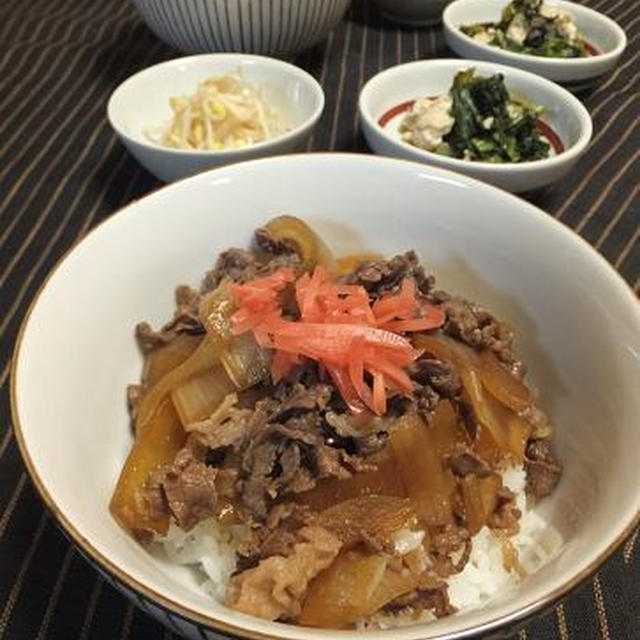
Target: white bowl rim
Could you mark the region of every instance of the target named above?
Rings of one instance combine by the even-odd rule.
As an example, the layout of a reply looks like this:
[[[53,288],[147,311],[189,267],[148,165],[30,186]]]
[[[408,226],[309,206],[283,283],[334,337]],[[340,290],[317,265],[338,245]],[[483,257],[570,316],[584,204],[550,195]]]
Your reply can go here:
[[[506,60],[516,61],[524,58],[529,61],[538,61],[543,64],[558,68],[563,67],[571,67],[575,69],[587,68],[595,63],[609,62],[620,56],[627,46],[627,37],[625,31],[612,19],[596,10],[580,4],[566,0],[554,0],[550,5],[561,7],[584,14],[606,26],[616,36],[616,46],[611,50],[604,53],[600,53],[596,56],[581,58],[561,58],[545,57],[524,53],[513,52],[478,41],[462,32],[459,24],[454,24],[451,18],[451,13],[458,7],[463,6],[474,0],[455,0],[445,7],[442,18],[444,27],[454,33],[458,37],[462,38],[484,50],[492,52],[497,55],[504,56]],[[504,0],[507,5],[509,0]]]
[[[291,63],[269,56],[236,52],[215,52],[174,58],[147,67],[131,75],[118,85],[111,94],[107,106],[107,117],[111,126],[117,134],[131,143],[160,153],[164,153],[178,157],[210,157],[219,159],[228,158],[231,163],[235,157],[243,159],[249,151],[267,149],[274,144],[279,144],[294,139],[320,118],[325,106],[325,94],[320,84],[310,73]],[[297,77],[311,87],[318,101],[314,111],[293,129],[259,142],[244,147],[218,150],[194,149],[178,149],[164,146],[142,138],[134,138],[123,130],[115,113],[114,102],[120,92],[126,90],[126,86],[138,80],[152,71],[162,67],[169,67],[198,62],[207,59],[223,61],[228,60],[247,60],[272,66]]]
[[[252,640],[280,640],[286,636],[251,630],[204,615],[155,591],[114,563],[95,547],[74,525],[61,510],[39,476],[29,453],[17,409],[17,373],[22,342],[32,313],[49,282],[71,253],[91,235],[111,223],[116,216],[135,206],[139,200],[134,200],[118,210],[98,224],[61,256],[44,279],[31,302],[20,325],[11,360],[10,407],[14,434],[28,473],[45,505],[54,516],[65,533],[88,560],[155,604],[190,621],[194,621],[216,631],[228,632]],[[222,172],[242,170],[243,165],[277,164],[291,160],[302,162],[311,156],[329,161],[338,156],[349,162],[404,165],[429,171],[446,180],[460,182],[483,191],[496,192],[522,209],[526,209],[528,215],[537,217],[541,223],[575,242],[583,251],[587,251],[607,276],[610,284],[632,307],[636,305],[636,315],[640,326],[640,310],[635,293],[613,266],[581,236],[534,205],[492,185],[440,167],[426,166],[414,161],[357,153],[313,152],[256,159],[210,170],[157,188],[143,197],[148,197],[178,184],[202,180],[204,175],[214,176]],[[518,610],[481,624],[450,633],[446,631],[431,640],[466,640],[525,620],[564,596],[584,580],[597,571],[640,523],[640,508],[609,544],[589,565],[541,598]],[[363,636],[362,632],[327,629],[311,630],[332,635],[332,640],[339,638],[354,640]],[[398,629],[392,629],[372,633],[376,640],[393,640]],[[307,627],[275,623],[293,630],[298,628],[310,631]],[[328,640],[329,636],[317,634],[318,640]],[[297,640],[300,636],[289,635],[288,638]],[[427,623],[414,625],[421,628]]]
[[[536,168],[552,168],[559,165],[563,165],[576,159],[585,151],[592,137],[593,125],[590,114],[581,102],[571,93],[556,83],[534,73],[515,67],[488,61],[461,58],[441,58],[413,61],[388,68],[373,76],[362,88],[359,99],[359,110],[362,118],[381,135],[395,144],[409,149],[428,160],[436,160],[440,163],[450,165],[452,169],[461,170],[478,167],[484,171],[499,174],[509,173],[513,174],[526,173]],[[461,69],[479,65],[489,67],[496,72],[505,74],[505,80],[508,84],[507,74],[520,77],[528,83],[541,85],[560,96],[571,106],[573,113],[577,118],[580,130],[578,139],[560,153],[547,158],[516,163],[492,163],[480,161],[468,161],[431,152],[417,147],[392,136],[387,130],[379,125],[378,120],[370,113],[367,100],[372,89],[402,69],[413,67],[433,68],[440,67],[456,66]]]

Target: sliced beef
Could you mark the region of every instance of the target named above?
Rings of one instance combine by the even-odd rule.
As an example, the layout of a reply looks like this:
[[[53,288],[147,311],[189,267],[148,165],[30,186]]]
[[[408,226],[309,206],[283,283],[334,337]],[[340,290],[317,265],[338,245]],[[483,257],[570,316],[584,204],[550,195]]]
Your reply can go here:
[[[426,420],[430,421],[438,403],[443,398],[457,400],[461,392],[461,383],[456,373],[448,363],[432,358],[423,357],[411,363],[407,369],[408,374],[415,384],[412,396],[397,396],[391,399],[390,408],[394,415],[403,415],[411,410],[419,412]]]
[[[290,250],[282,243],[262,233],[257,237],[258,244],[266,253],[265,260],[258,256],[253,251],[235,248],[228,249],[220,254],[213,269],[207,272],[201,286],[201,293],[206,293],[215,290],[224,279],[239,283],[243,283],[253,279],[270,273],[282,267],[289,267],[297,274],[301,273],[303,264],[298,254]]]
[[[221,500],[231,501],[237,504],[238,500],[238,497],[236,489],[236,485],[238,478],[238,469],[232,466],[217,468],[217,474],[215,480],[216,489],[218,497]]]
[[[535,439],[528,442],[525,454],[526,486],[526,493],[536,501],[550,494],[555,488],[558,483],[562,473],[562,468],[559,462],[553,453],[549,439]]]
[[[188,430],[193,432],[194,436],[203,444],[213,450],[226,447],[237,447],[243,442],[247,435],[252,412],[245,409],[236,409],[226,420],[218,424],[214,424],[208,419],[201,422],[192,424],[188,426]]]
[[[416,407],[418,412],[429,422],[440,399],[439,394],[429,385],[422,385],[414,390],[413,396],[416,401]]]
[[[519,521],[522,513],[516,506],[514,493],[506,487],[501,487],[497,492],[497,503],[493,513],[488,518],[487,523],[490,528],[500,530],[508,537],[516,534],[519,530]]]
[[[513,331],[507,324],[497,319],[487,310],[477,305],[458,297],[451,297],[442,303],[446,314],[446,320],[443,328],[445,333],[477,349],[491,349],[496,355],[518,378],[522,378],[526,371],[523,363],[516,358],[512,350],[512,345],[514,336]]]
[[[346,283],[362,285],[368,291],[371,296],[376,298],[387,292],[394,292],[398,290],[404,278],[411,277],[415,279],[418,289],[424,294],[429,294],[435,281],[432,276],[427,276],[414,251],[407,251],[406,253],[397,255],[389,260],[362,261],[352,273],[347,275],[344,279]]]
[[[456,551],[469,540],[470,536],[468,530],[462,527],[451,524],[439,526],[432,534],[432,548],[435,553],[439,555],[446,556]]]
[[[132,423],[135,424],[139,405],[142,399],[144,392],[144,386],[141,384],[129,384],[126,391],[127,397],[127,406]]]
[[[236,394],[229,394],[210,417],[186,426],[186,430],[190,433],[192,438],[196,439],[204,446],[213,451],[228,447],[239,449],[250,433],[252,421],[256,412],[253,410],[236,408],[237,398]]]
[[[295,492],[304,491],[314,486],[314,479],[309,465],[302,465],[303,455],[301,449],[305,449],[305,457],[310,459],[312,454],[307,452],[306,448],[313,449],[311,442],[318,441],[317,435],[310,433],[300,435],[309,442],[296,439],[294,434],[283,432],[284,426],[277,424],[266,424],[258,436],[250,441],[242,456],[242,466],[243,478],[241,482],[242,503],[255,519],[262,520],[266,517],[269,501],[288,489]]]
[[[266,426],[257,438],[251,441],[242,458],[242,467],[246,475],[241,494],[244,506],[258,519],[265,519],[269,499],[289,492],[296,493],[312,489],[319,479],[331,477],[350,477],[354,469],[349,466],[349,455],[344,451],[327,445],[319,428],[321,419],[316,413],[310,413],[289,419],[286,424],[271,423]]]
[[[144,487],[143,496],[149,517],[154,520],[169,516],[171,512],[168,505],[163,487],[164,476],[164,469],[158,469],[151,472]]]
[[[279,456],[278,443],[265,442],[258,445],[251,446],[243,457],[243,466],[246,477],[240,481],[240,493],[243,505],[255,519],[260,520],[266,518],[268,500],[277,496],[278,490],[275,478],[276,473],[276,465]],[[308,486],[313,486],[310,480]]]
[[[444,578],[461,571],[468,561],[472,546],[470,533],[465,527],[451,524],[438,527],[431,535],[431,551],[433,562],[433,569],[436,574]]]
[[[182,529],[189,530],[201,520],[215,514],[218,502],[215,481],[219,470],[205,465],[206,449],[196,441],[188,439],[186,445],[177,455],[173,463],[151,473],[145,486],[144,497],[151,512],[157,516],[171,514]]]
[[[337,413],[333,411],[328,411],[325,415],[327,426],[332,431],[327,439],[327,443],[333,446],[337,446],[346,450],[350,455],[369,456],[381,450],[387,443],[389,436],[388,431],[380,430],[367,433],[363,433],[354,425],[350,416],[345,413]]]
[[[173,463],[165,471],[165,475],[162,484],[169,508],[181,529],[188,531],[200,521],[216,513],[216,508],[218,503],[215,482],[218,470],[208,466],[202,461],[195,458],[191,450],[188,446],[180,452]]]
[[[273,555],[287,556],[293,554],[294,546],[300,541],[299,530],[303,527],[318,524],[318,517],[308,507],[294,503],[281,503],[274,506],[269,512],[263,525],[249,530],[249,532],[238,549],[238,569],[242,570],[254,566],[261,560]]]
[[[247,250],[235,248],[231,248],[221,253],[220,254],[213,269],[207,272],[202,283],[201,292],[204,293],[215,290],[224,279],[227,278],[234,282],[238,282],[242,283],[257,277],[261,264],[253,253]]]
[[[387,405],[387,411],[386,415],[391,418],[397,418],[411,412],[415,412],[418,411],[417,399],[413,395],[409,396],[404,394],[395,394],[388,398]]]
[[[266,517],[269,503],[278,496],[306,491],[314,487],[318,480],[331,477],[345,478],[367,467],[361,458],[383,446],[386,435],[361,438],[357,440],[339,437],[326,420],[326,414],[330,412],[329,405],[334,393],[333,387],[321,383],[306,387],[300,382],[280,384],[273,397],[258,401],[247,423],[246,434],[242,443],[237,449],[241,458],[239,483],[238,487],[243,506],[254,519],[260,521]],[[242,427],[223,424],[221,436],[230,431],[233,438],[224,438],[223,442],[236,442],[232,435],[242,431]],[[211,441],[203,440],[204,444],[219,443],[215,430]]]
[[[306,387],[310,387],[323,381],[324,379],[320,374],[317,362],[310,359],[303,358],[301,364],[297,366],[287,378],[287,382],[292,383],[300,383]],[[338,400],[340,405],[345,406],[339,394],[333,393],[330,403],[333,407]],[[278,385],[276,392],[277,393],[280,385]],[[295,314],[289,314],[293,316]]]
[[[258,276],[266,275],[281,268],[289,268],[298,276],[303,274],[303,262],[297,253],[280,253],[269,258],[267,262],[262,265],[259,271]],[[288,306],[285,303],[284,306]]]
[[[192,335],[199,335],[204,334],[205,330],[198,316],[198,308],[199,294],[189,287],[184,285],[178,287],[175,292],[176,308],[172,319],[156,331],[146,322],[138,323],[135,328],[135,335],[144,354],[152,350],[168,343],[175,338],[178,334],[185,333]]]
[[[292,242],[275,237],[267,228],[263,227],[257,229],[254,234],[257,246],[264,252],[275,256],[280,255],[289,255],[296,254],[296,247]]]
[[[410,396],[406,395],[397,394],[390,399],[388,409],[391,416],[401,416],[407,413],[417,412],[429,423],[437,406],[440,401],[440,394],[429,384],[419,384],[414,387],[413,392]]]
[[[241,612],[272,620],[293,620],[299,615],[310,581],[319,573],[331,564],[340,550],[341,542],[334,534],[319,526],[305,526],[298,530],[298,541],[289,555],[274,555],[263,560],[255,567],[232,576],[227,587],[226,605]]]
[[[460,379],[449,363],[432,358],[422,357],[415,361],[408,367],[407,372],[414,382],[421,385],[428,385],[441,396],[448,399],[456,399],[460,395],[462,387]]]
[[[281,386],[276,392],[276,397],[282,398],[282,402],[270,417],[270,421],[283,423],[293,417],[316,410],[322,410],[326,408],[333,392],[333,387],[326,384],[317,384],[308,387],[301,383],[293,383],[295,384]]]
[[[468,448],[462,451],[456,451],[448,460],[448,464],[455,475],[462,477],[469,475],[475,475],[479,477],[486,477],[492,472],[488,464]]]
[[[201,327],[199,321],[198,314],[200,299],[200,293],[196,290],[186,285],[179,285],[175,291],[176,311],[175,315],[185,318],[190,318],[193,324]]]
[[[267,530],[272,531],[284,523],[290,524],[292,522],[296,522],[300,524],[310,524],[315,522],[316,516],[310,510],[308,506],[299,504],[292,502],[280,503],[274,506],[270,511],[265,521],[264,525]]]
[[[408,613],[409,611],[420,612],[426,610],[431,610],[438,617],[444,617],[452,614],[456,612],[456,608],[451,605],[448,595],[447,585],[444,583],[438,587],[426,589],[416,589],[393,600],[384,607],[387,612],[395,614],[400,613]]]
[[[428,384],[423,385],[415,385],[412,395],[398,394],[393,395],[388,401],[387,410],[388,415],[394,417],[399,417],[409,413],[419,413],[425,420],[430,421],[440,399],[440,395]]]

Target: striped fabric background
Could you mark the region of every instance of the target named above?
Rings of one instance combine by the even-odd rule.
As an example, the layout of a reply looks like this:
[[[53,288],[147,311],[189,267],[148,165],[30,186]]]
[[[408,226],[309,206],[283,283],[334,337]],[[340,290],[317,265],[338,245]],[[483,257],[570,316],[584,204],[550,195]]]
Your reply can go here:
[[[179,54],[160,43],[140,20],[130,0],[2,0],[0,10],[0,417],[0,639],[175,638],[114,590],[68,544],[42,506],[24,471],[11,430],[8,392],[11,350],[22,318],[41,281],[63,252],[110,213],[153,189],[157,183],[119,146],[105,119],[106,99],[113,88],[132,72]],[[640,291],[640,137],[638,127],[640,84],[640,9],[637,0],[585,0],[587,4],[615,18],[627,31],[630,45],[617,69],[583,100],[594,118],[595,132],[591,148],[572,175],[536,198],[536,203],[582,235],[610,261],[636,291]],[[327,110],[308,147],[312,150],[365,150],[356,115],[357,88],[377,71],[403,61],[448,55],[440,29],[402,30],[382,20],[367,0],[355,0],[344,22],[323,43],[296,60],[319,79],[327,92]],[[601,571],[545,615],[530,624],[513,639],[630,640],[640,638],[640,566],[637,530]]]

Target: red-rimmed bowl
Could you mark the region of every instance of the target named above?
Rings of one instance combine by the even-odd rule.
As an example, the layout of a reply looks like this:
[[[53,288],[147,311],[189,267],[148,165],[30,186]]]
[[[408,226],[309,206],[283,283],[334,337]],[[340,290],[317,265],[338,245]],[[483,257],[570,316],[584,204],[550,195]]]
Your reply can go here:
[[[565,89],[537,75],[516,68],[478,60],[437,59],[412,62],[392,67],[374,76],[362,89],[359,100],[359,109],[363,131],[369,147],[376,153],[415,161],[452,170],[516,193],[533,191],[557,181],[569,173],[588,147],[592,134],[592,122],[588,112],[579,100]],[[544,125],[559,142],[558,151],[548,158],[518,163],[493,163],[463,160],[442,155],[419,148],[403,140],[397,130],[405,108],[412,101],[420,97],[435,97],[448,92],[457,72],[473,67],[480,76],[503,74],[507,89],[521,95],[545,109],[540,118]]]

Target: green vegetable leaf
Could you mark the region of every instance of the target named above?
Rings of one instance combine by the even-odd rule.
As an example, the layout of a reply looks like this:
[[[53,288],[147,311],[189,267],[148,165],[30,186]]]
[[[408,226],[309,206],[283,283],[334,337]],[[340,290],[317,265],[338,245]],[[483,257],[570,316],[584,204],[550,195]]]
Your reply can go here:
[[[455,157],[488,162],[521,162],[548,157],[550,147],[541,137],[537,125],[537,114],[540,107],[520,98],[514,99],[510,97],[501,74],[485,77],[475,76],[475,69],[468,69],[457,73],[450,91],[452,99],[453,128],[444,138],[447,148],[447,154]]]

